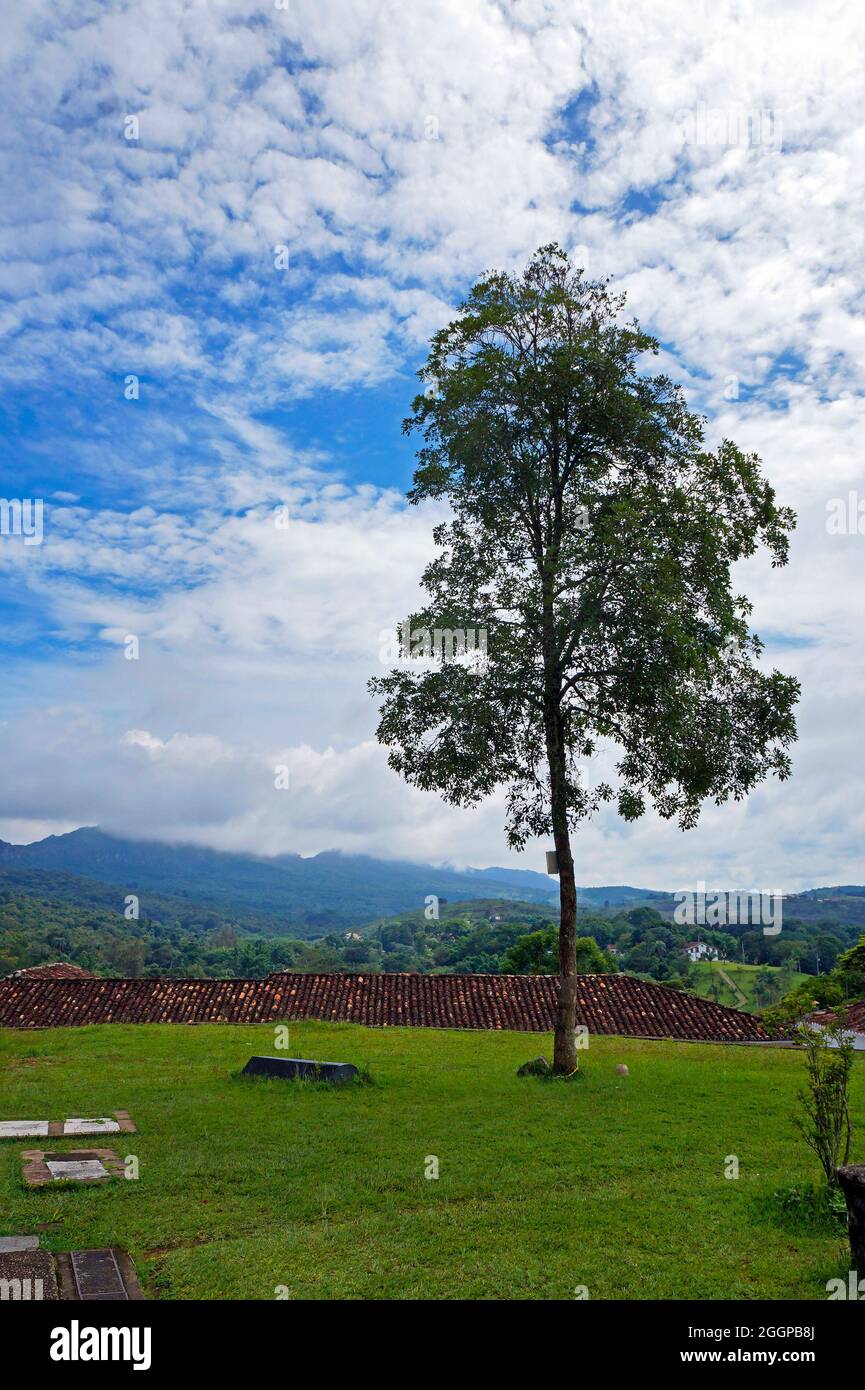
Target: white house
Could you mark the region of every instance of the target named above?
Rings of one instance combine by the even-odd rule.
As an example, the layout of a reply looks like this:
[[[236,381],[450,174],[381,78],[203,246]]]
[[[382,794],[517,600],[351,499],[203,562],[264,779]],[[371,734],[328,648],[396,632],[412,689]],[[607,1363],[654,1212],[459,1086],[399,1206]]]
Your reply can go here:
[[[687,954],[690,961],[694,962],[706,959],[711,960],[716,960],[720,957],[717,949],[701,941],[687,942],[681,949]]]

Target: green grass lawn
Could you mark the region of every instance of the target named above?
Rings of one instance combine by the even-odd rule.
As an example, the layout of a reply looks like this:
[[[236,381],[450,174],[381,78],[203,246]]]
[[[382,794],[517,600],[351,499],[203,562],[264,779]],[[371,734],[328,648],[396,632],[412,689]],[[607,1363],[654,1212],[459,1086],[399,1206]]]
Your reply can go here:
[[[551,1046],[547,1037],[507,1033],[365,1028],[311,1022],[291,1025],[291,1054],[367,1064],[376,1084],[336,1089],[233,1077],[252,1053],[274,1054],[273,1026],[111,1026],[0,1034],[0,1118],[63,1118],[129,1108],[140,1133],[108,1139],[47,1141],[54,1150],[108,1144],[139,1159],[140,1179],[84,1189],[23,1189],[18,1154],[38,1141],[0,1143],[0,1233],[30,1233],[41,1223],[60,1223],[45,1238],[57,1250],[117,1244],[131,1251],[149,1297],[183,1299],[274,1298],[279,1285],[293,1298],[571,1298],[582,1284],[593,1298],[825,1298],[825,1280],[848,1270],[844,1233],[827,1218],[791,1218],[771,1194],[817,1178],[815,1163],[789,1122],[804,1060],[791,1050],[593,1039],[577,1082],[517,1079],[516,1065]],[[853,1113],[859,1127],[853,1158],[865,1159],[865,1072],[859,1058],[854,1074]],[[724,1179],[725,1159],[738,1155],[740,1178]],[[439,1158],[439,1180],[423,1176],[429,1155]],[[621,1079],[614,1068],[624,1060],[631,1074]]]
[[[772,976],[778,978],[782,973],[779,967],[765,967],[739,963],[702,961],[694,963],[694,992],[704,998],[715,998],[709,988],[712,978],[717,980],[719,987],[717,1002],[752,1013],[764,1010],[767,1006],[766,1001],[758,1001],[755,994],[756,977],[761,970],[768,969]],[[790,972],[783,977],[783,992],[791,990],[810,977],[803,973]],[[736,989],[731,989],[724,978],[725,974],[732,982]]]

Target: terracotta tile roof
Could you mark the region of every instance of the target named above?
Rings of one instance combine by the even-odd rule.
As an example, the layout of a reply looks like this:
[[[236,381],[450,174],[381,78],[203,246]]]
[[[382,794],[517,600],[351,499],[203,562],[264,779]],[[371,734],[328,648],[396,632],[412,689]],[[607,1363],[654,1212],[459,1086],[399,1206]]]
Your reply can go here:
[[[553,1029],[557,988],[555,976],[376,974],[311,974],[283,973],[261,980],[45,979],[18,974],[0,981],[0,1026],[15,1028],[59,1027],[110,1022],[247,1023],[312,1018],[380,1026],[409,1026],[549,1032]],[[578,1021],[596,1034],[722,1042],[756,1042],[769,1040],[758,1020],[740,1011],[623,974],[578,976]]]
[[[92,972],[88,971],[77,965],[66,962],[54,962],[56,963],[45,964],[28,967],[13,972],[9,978],[58,979],[89,979],[96,978]]]
[[[817,1023],[834,1022],[837,1016],[842,1017],[845,1024],[853,1031],[865,1033],[865,999],[849,1003],[845,1008],[836,1010],[819,1010],[807,1015],[807,1021]]]

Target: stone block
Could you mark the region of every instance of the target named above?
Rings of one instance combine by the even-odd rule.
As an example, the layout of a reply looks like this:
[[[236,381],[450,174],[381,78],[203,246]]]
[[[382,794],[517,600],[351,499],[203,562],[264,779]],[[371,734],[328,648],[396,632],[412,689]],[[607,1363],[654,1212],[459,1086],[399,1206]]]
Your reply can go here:
[[[343,1063],[323,1062],[307,1059],[258,1056],[250,1059],[243,1070],[243,1075],[272,1077],[293,1080],[300,1079],[336,1083],[349,1081],[358,1074],[358,1068],[352,1064]]]

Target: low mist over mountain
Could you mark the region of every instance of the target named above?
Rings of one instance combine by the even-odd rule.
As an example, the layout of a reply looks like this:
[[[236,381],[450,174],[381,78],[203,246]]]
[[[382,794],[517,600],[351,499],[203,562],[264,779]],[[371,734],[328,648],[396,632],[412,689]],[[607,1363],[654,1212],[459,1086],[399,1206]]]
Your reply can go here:
[[[115,907],[121,909],[126,894],[138,895],[142,916],[156,908],[155,898],[170,899],[174,911],[185,902],[199,913],[209,906],[230,911],[252,928],[312,939],[342,928],[359,926],[395,914],[420,909],[431,894],[448,903],[498,899],[548,906],[554,917],[558,906],[558,880],[533,871],[496,868],[462,870],[327,851],[307,858],[292,854],[270,858],[150,841],[132,841],[110,836],[96,828],[85,828],[21,846],[0,841],[0,876],[12,887],[110,908],[113,885],[118,889]],[[865,924],[865,888],[817,888],[786,900],[785,907],[804,920],[817,920],[842,905],[846,919]],[[619,885],[579,889],[580,902],[588,910],[614,910],[648,904],[667,917],[675,908],[674,893]],[[74,885],[60,880],[70,875],[78,880]]]
[[[279,919],[297,935],[314,936],[342,926],[355,925],[421,906],[430,894],[446,900],[517,898],[536,903],[553,904],[557,901],[557,882],[543,874],[491,869],[467,872],[329,851],[305,859],[297,854],[266,858],[190,846],[118,839],[91,827],[25,845],[15,845],[0,841],[0,869],[42,870],[82,876],[142,897],[141,910],[146,911],[146,892],[193,899],[199,904],[214,903]]]

